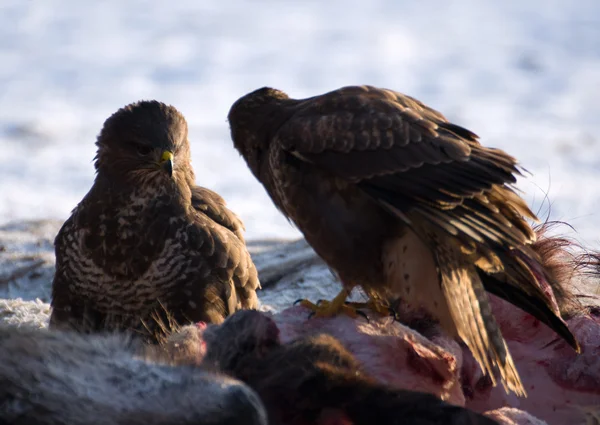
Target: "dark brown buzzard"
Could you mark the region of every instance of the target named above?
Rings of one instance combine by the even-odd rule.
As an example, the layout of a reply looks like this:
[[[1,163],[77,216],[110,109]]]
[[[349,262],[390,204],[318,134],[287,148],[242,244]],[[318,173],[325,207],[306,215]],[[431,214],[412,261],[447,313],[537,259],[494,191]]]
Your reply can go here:
[[[441,114],[415,99],[393,91],[367,86],[351,86],[307,99],[291,99],[283,92],[270,88],[259,89],[237,100],[229,112],[232,140],[254,175],[263,185],[279,210],[295,223],[315,250],[339,276],[344,288],[332,302],[316,305],[304,301],[319,316],[333,315],[347,308],[345,301],[352,287],[361,287],[370,297],[369,305],[376,306],[398,297],[411,306],[424,309],[437,318],[449,333],[462,339],[469,347],[482,368],[496,384],[495,373],[499,372],[505,388],[522,396],[526,393],[507,347],[492,313],[486,290],[497,295],[528,312],[549,326],[578,351],[580,347],[563,320],[553,296],[544,292],[535,275],[541,271],[551,280],[531,246],[536,237],[526,219],[537,220],[524,201],[511,187],[520,172],[515,159],[502,151],[482,146],[474,133],[450,122]]]
[[[128,329],[152,336],[160,330],[156,318],[168,328],[169,323],[183,324],[192,321],[218,323],[238,309],[257,307],[256,289],[260,287],[255,267],[246,248],[241,220],[226,207],[224,200],[213,191],[195,185],[194,173],[190,163],[190,149],[186,119],[175,108],[156,101],[143,101],[125,106],[107,119],[96,143],[98,148],[95,163],[97,174],[92,188],[74,210],[55,238],[56,273],[53,281],[51,327],[68,327],[87,332],[114,329]]]

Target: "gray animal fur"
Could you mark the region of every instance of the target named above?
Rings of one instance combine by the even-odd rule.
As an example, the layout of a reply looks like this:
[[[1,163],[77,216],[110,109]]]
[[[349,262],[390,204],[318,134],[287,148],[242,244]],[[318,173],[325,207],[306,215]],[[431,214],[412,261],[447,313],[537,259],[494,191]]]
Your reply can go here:
[[[83,335],[67,332],[0,325],[0,424],[29,425],[126,425],[209,424],[213,425],[244,424],[267,424],[263,404],[253,390],[237,380],[190,366],[174,366],[164,362],[130,338],[117,334]]]

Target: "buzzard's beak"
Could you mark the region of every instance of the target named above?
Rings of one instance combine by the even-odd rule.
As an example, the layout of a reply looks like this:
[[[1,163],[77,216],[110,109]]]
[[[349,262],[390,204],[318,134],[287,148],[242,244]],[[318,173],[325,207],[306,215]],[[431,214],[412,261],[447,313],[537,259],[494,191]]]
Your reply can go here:
[[[161,156],[160,164],[161,166],[168,174],[171,178],[173,171],[173,153],[169,151],[164,151]]]

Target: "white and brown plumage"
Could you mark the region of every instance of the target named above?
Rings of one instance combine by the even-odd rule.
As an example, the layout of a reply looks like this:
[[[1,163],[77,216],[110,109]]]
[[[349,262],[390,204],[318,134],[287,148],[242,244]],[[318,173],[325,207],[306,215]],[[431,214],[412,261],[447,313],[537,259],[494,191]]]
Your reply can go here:
[[[375,300],[399,296],[410,305],[428,310],[452,334],[459,336],[470,348],[483,370],[495,381],[494,375],[499,371],[504,387],[525,396],[525,390],[491,310],[486,291],[496,294],[535,316],[553,329],[578,351],[579,346],[563,320],[553,296],[542,291],[536,276],[541,271],[551,281],[531,247],[536,235],[526,220],[537,218],[511,187],[519,173],[516,160],[503,151],[482,146],[474,133],[450,122],[441,114],[415,99],[393,91],[367,86],[351,86],[307,99],[291,99],[283,92],[269,88],[259,89],[237,100],[229,112],[232,140],[254,175],[264,186],[278,209],[295,223],[315,250],[339,276],[344,288],[332,302],[316,306],[306,303],[323,317],[345,309],[344,302],[351,288],[359,285]]]
[[[242,221],[227,208],[223,199],[215,192],[195,185],[190,153],[186,120],[175,108],[156,101],[142,101],[124,107],[107,119],[97,141],[96,178],[91,189],[64,224],[55,240],[56,272],[53,283],[51,327],[71,327],[81,331],[94,331],[120,328],[155,333],[157,317],[167,326],[169,320],[182,324],[194,321],[218,323],[238,309],[257,307],[256,290],[259,286],[257,272],[245,245]]]

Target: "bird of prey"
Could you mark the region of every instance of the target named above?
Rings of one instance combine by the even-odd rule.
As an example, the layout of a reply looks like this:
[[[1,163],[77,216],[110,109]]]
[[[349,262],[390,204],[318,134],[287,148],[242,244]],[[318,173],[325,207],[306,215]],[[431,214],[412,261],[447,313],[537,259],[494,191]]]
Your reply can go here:
[[[194,185],[195,176],[190,161],[187,121],[176,108],[157,101],[141,101],[123,107],[107,119],[97,139],[96,176],[92,187],[65,222],[55,239],[56,271],[52,287],[52,301],[51,328],[65,327],[84,332],[126,329],[138,332],[151,340],[171,325],[199,321],[218,323],[238,309],[257,307],[256,289],[260,287],[255,266],[245,245],[242,222],[226,205],[222,197],[209,189]]]
[[[551,279],[531,245],[536,236],[526,219],[538,220],[512,186],[521,170],[515,159],[503,151],[482,146],[474,133],[450,122],[439,112],[410,97],[394,91],[367,86],[348,86],[308,99],[293,99],[281,91],[266,86],[243,96],[232,105],[228,115],[233,143],[279,210],[296,225],[316,252],[338,275],[344,289],[330,302],[313,304],[304,299],[302,303],[321,316],[332,316],[350,308],[345,301],[353,287],[361,287],[370,299],[369,306],[378,307],[397,296],[407,304],[429,312],[449,333],[465,342],[482,368],[496,385],[495,373],[499,373],[505,389],[522,396],[526,393],[500,330],[494,318],[486,291],[499,296],[533,315],[551,328],[579,352],[579,345],[563,320],[554,296],[544,291],[538,279]]]

